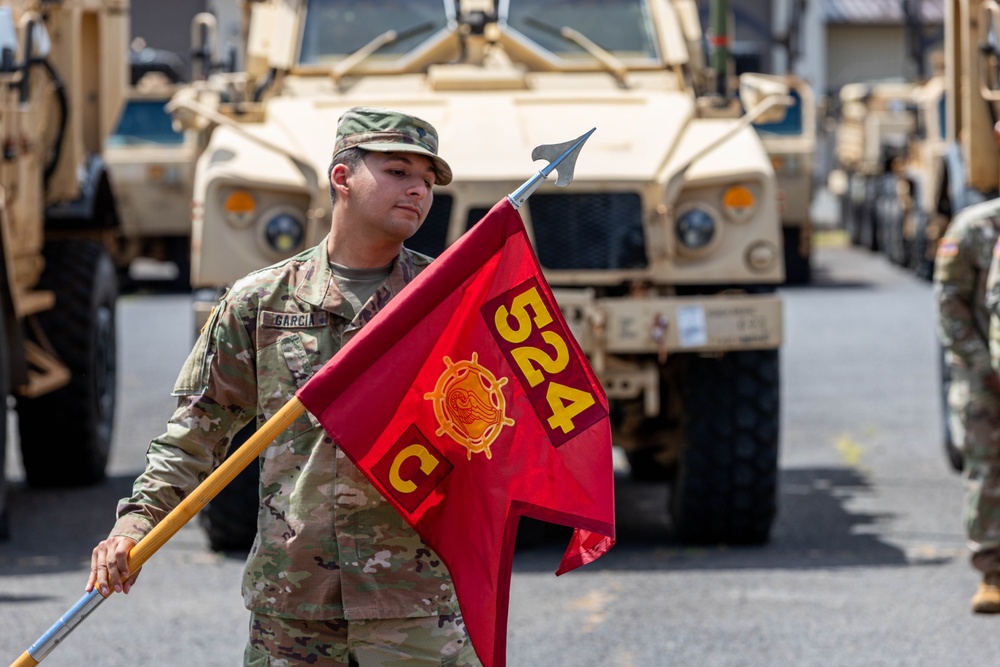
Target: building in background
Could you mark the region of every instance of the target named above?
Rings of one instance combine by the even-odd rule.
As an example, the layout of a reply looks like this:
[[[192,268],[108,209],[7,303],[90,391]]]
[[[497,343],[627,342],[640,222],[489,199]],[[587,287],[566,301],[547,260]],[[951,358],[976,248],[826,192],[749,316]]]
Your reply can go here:
[[[944,0],[822,0],[826,59],[824,77],[826,92],[833,92],[850,83],[886,80],[921,80],[932,74],[932,52],[941,49],[943,42]]]

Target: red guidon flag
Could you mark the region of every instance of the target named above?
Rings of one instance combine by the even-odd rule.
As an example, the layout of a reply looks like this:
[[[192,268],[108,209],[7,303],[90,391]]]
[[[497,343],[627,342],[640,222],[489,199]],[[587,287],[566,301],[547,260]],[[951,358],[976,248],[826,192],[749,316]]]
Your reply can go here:
[[[470,638],[485,667],[503,667],[512,559],[518,519],[523,515],[576,528],[556,574],[562,574],[599,557],[614,545],[615,529],[612,454],[607,401],[599,382],[563,319],[529,243],[520,216],[505,199],[425,270],[299,391],[298,397],[348,456],[439,555],[450,570]]]

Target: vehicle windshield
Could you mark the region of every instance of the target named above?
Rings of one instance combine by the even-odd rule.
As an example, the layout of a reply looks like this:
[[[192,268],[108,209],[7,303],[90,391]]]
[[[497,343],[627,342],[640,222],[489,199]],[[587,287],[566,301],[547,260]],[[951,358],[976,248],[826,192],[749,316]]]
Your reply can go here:
[[[795,136],[803,134],[804,130],[802,101],[801,96],[795,89],[789,90],[789,96],[794,100],[794,104],[789,106],[782,120],[770,123],[754,123],[754,126],[758,132],[766,134],[785,136]]]
[[[607,51],[621,58],[630,59],[638,58],[653,59],[658,58],[653,26],[646,0],[504,0],[501,4],[501,21],[548,51],[565,58],[594,58],[579,45],[553,32],[551,28],[572,28]]]
[[[411,34],[381,48],[375,56],[398,55],[407,53],[448,25],[448,17],[444,0],[368,0],[362,3],[355,0],[309,0],[302,41],[299,63],[305,65],[316,64],[333,59],[341,59],[361,48],[386,31],[393,30],[402,32],[421,27],[415,34]]]
[[[108,145],[117,146],[149,144],[179,145],[184,143],[184,135],[174,130],[171,116],[164,107],[169,100],[131,100],[126,105],[114,133],[107,140]]]

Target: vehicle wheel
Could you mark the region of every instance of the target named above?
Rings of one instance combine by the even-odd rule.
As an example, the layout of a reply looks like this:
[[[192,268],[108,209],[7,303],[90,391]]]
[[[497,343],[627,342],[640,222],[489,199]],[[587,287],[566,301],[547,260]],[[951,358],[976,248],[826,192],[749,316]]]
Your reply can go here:
[[[802,226],[783,227],[784,256],[785,266],[785,283],[793,285],[809,284],[811,278],[810,258],[808,254],[803,255],[801,251],[802,233]]]
[[[692,355],[687,358],[680,385],[684,410],[684,444],[676,481],[672,487],[668,506],[677,537],[685,543],[761,544],[767,542],[776,510],[780,404],[779,356],[777,350],[731,352],[717,359]]]
[[[857,186],[856,182],[857,176],[849,175],[847,191],[841,197],[841,209],[842,223],[850,241],[851,245],[857,246],[861,244],[860,227],[860,206],[856,200],[855,193]]]
[[[879,220],[878,227],[881,232],[881,246],[888,259],[894,264],[901,266],[906,266],[906,249],[903,231],[903,216],[894,182],[890,182],[885,185],[883,194],[879,199],[877,207]]]
[[[45,248],[46,267],[38,287],[56,294],[56,307],[39,315],[38,320],[45,337],[73,375],[67,386],[34,399],[19,398],[17,404],[22,457],[28,484],[41,487],[73,486],[95,483],[103,479],[110,451],[116,393],[116,336],[115,309],[118,290],[115,267],[101,243],[85,240],[71,239],[48,243]]]
[[[259,489],[259,465],[252,461],[234,480],[220,491],[198,514],[199,522],[206,534],[211,549],[215,551],[227,551],[248,552],[252,546],[257,530],[257,514],[260,500]],[[234,451],[251,437],[255,431],[255,423],[251,422],[237,434],[230,446],[230,453]]]
[[[877,208],[876,203],[878,192],[874,183],[870,179],[865,182],[865,199],[861,206],[859,221],[860,244],[874,253],[880,250]]]

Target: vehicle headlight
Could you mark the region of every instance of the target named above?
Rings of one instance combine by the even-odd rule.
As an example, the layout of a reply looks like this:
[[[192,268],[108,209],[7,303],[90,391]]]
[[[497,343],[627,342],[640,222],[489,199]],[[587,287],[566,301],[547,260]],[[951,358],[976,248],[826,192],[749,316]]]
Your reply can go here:
[[[305,235],[305,226],[301,218],[289,210],[279,210],[264,216],[265,222],[261,228],[261,239],[267,251],[274,255],[284,257],[288,256],[301,248]]]
[[[717,235],[717,226],[714,216],[704,208],[698,207],[692,207],[681,214],[678,219],[676,227],[676,233],[682,247],[690,251],[700,251],[710,246]]]

